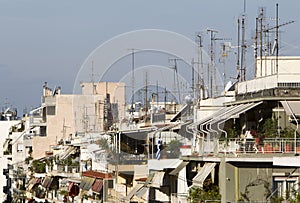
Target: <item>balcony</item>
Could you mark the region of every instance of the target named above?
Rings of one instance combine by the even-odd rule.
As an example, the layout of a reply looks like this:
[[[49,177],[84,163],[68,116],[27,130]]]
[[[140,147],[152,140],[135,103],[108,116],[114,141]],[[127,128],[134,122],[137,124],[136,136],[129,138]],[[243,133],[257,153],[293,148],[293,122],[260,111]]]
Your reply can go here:
[[[143,154],[137,155],[122,153],[117,156],[119,156],[119,160],[117,157],[109,159],[109,163],[114,165],[118,164],[119,165],[136,165],[145,164],[147,160],[147,157]]]
[[[243,139],[236,138],[232,139],[228,139],[227,141],[223,140],[219,140],[216,142],[207,142],[206,140],[205,144],[204,152],[207,153],[215,152],[212,148],[216,149],[217,153],[222,153],[244,154],[279,154],[277,153],[286,154],[295,154],[300,153],[300,139],[286,138],[267,138],[260,142],[258,139]]]
[[[37,127],[46,126],[46,121],[40,116],[34,115],[36,116],[32,116],[30,119],[30,126],[33,127]]]
[[[52,169],[48,169],[48,173],[54,176],[59,176],[72,178],[76,178],[80,177],[80,166],[74,166],[76,165],[71,166],[63,165],[57,164],[59,165],[56,165],[55,169],[51,170]]]

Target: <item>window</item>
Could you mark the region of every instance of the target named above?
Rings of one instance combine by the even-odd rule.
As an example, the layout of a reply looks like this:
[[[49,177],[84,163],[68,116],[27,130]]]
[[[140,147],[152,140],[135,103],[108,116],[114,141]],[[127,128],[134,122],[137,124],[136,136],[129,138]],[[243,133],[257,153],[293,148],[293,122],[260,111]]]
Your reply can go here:
[[[294,191],[298,189],[298,177],[288,177],[283,176],[279,177],[274,177],[273,180],[273,191],[275,192],[274,195],[278,197],[283,197],[284,199],[286,198],[294,195],[293,192]]]
[[[279,88],[280,87],[293,88],[299,88],[300,87],[300,83],[296,82],[298,83],[279,83],[277,84]]]
[[[23,144],[17,144],[17,152],[22,152],[23,150]]]
[[[47,108],[46,112],[47,110],[47,115],[55,115],[55,106],[48,106],[45,108]]]

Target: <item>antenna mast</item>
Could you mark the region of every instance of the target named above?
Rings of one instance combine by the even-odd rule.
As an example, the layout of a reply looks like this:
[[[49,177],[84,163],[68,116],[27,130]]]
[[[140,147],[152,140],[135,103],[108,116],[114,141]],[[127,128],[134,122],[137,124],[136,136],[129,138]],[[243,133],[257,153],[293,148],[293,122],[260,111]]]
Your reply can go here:
[[[135,86],[134,82],[135,84],[134,80],[134,76],[135,62],[134,53],[135,55],[135,49],[133,48],[129,49],[131,50],[132,60],[132,76],[131,78],[132,82],[131,80],[132,84],[132,88],[131,103],[131,108],[130,110],[133,115],[134,109],[134,84]]]
[[[146,70],[145,77],[146,77],[145,80],[145,122],[147,119],[148,105],[148,75]]]
[[[247,48],[245,41],[245,16],[243,13],[242,20],[242,44],[241,61],[241,81],[245,81],[246,79],[246,66],[245,62],[246,46]]]
[[[257,77],[257,59],[258,53],[257,55],[258,43],[258,18],[256,18],[255,33],[255,37],[254,42],[255,40],[254,46],[254,50],[255,66],[255,73],[254,77]]]
[[[174,92],[176,92],[176,88],[177,86],[177,90],[179,103],[181,103],[181,98],[179,84],[178,72],[177,65],[177,61],[181,60],[183,59],[176,58],[172,58],[174,59],[169,59],[169,62],[173,61],[174,63]],[[177,79],[177,83],[176,81]]]
[[[197,84],[196,88],[198,88],[197,90],[197,94],[196,96],[200,95],[200,98],[201,100],[204,95],[201,95],[201,87],[203,90],[204,85],[203,76],[203,64],[202,49],[203,45],[202,44],[202,37],[199,33],[197,36],[199,39],[199,45],[198,52],[199,50],[198,57],[198,64],[197,68],[198,66],[197,75]],[[207,82],[209,82],[209,72],[208,74],[208,78]],[[200,81],[201,79],[201,83],[200,85]]]
[[[242,32],[242,43],[241,47],[242,48],[241,57],[241,65],[240,69],[241,75],[240,74],[241,80],[239,81],[245,81],[246,79],[246,65],[245,61],[246,49],[247,48],[245,40],[245,25],[246,15],[245,17],[246,9],[246,0],[244,0],[244,8],[242,18],[242,28],[241,26]]]
[[[211,29],[207,29],[207,33],[208,31],[210,34],[210,67],[211,71],[210,84],[210,96],[213,97],[217,95],[218,93],[218,86],[216,82],[216,70],[215,61],[214,46],[214,42],[218,40],[232,40],[228,38],[215,38],[214,32],[215,33],[219,33],[217,32],[219,31]],[[215,94],[213,94],[213,83],[215,86]]]
[[[264,12],[263,8],[261,8],[260,17],[259,16],[260,26],[260,76],[262,76],[262,60],[263,44],[262,36],[263,26],[263,19],[264,15],[263,12]]]
[[[240,20],[239,17],[237,22],[238,26],[238,43],[237,58],[237,71],[238,75],[237,78],[240,82],[241,80],[241,76],[240,61]]]
[[[213,94],[213,82],[217,82],[214,80],[216,76],[215,77],[215,73],[216,69],[215,71],[214,54],[214,42],[215,38],[214,37],[214,33],[218,33],[218,31],[216,30],[211,29],[207,29],[207,33],[208,31],[210,35],[210,74],[209,72],[207,73],[211,75],[209,76],[211,77],[207,77],[210,79],[209,83],[210,97],[211,97],[215,96]]]
[[[194,63],[194,58],[192,58],[192,63],[191,61],[192,67],[192,92],[195,99],[195,88],[194,73],[194,67],[195,61]]]

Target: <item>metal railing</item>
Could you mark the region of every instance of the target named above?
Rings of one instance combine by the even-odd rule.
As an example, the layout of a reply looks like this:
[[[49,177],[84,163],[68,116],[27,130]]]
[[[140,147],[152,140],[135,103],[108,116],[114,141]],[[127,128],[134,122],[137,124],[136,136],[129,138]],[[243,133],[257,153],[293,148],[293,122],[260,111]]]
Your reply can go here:
[[[258,138],[251,139],[247,139],[231,138],[233,139],[222,140],[218,140],[217,147],[218,154],[219,153],[244,153],[263,153],[261,154],[270,153],[294,153],[292,154],[300,153],[300,139],[286,138],[267,138],[263,140],[257,139]]]

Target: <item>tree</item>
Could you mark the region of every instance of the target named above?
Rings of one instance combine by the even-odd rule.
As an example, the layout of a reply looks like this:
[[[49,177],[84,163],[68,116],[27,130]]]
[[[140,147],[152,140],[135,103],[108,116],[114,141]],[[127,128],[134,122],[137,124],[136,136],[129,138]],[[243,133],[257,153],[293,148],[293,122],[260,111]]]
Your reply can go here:
[[[178,158],[180,154],[180,148],[182,145],[182,143],[178,140],[176,139],[171,141],[166,149],[166,150],[168,153],[168,158]]]
[[[268,137],[276,137],[278,133],[277,130],[277,121],[271,118],[267,118],[269,119],[266,119],[262,126],[261,132],[265,134],[267,138]]]
[[[101,139],[97,141],[98,145],[102,148],[101,149],[108,151],[107,152],[109,151],[109,147],[108,140],[104,138]]]
[[[203,188],[197,187],[194,186],[190,188],[189,193],[188,199],[193,203],[201,203],[206,201],[204,200],[213,200],[211,201],[212,203],[214,199],[216,202],[220,202],[218,201],[221,200],[221,196],[219,192],[219,188],[217,185],[213,184],[211,179],[207,179],[203,184]]]
[[[31,167],[33,172],[38,173],[45,173],[46,171],[46,163],[43,162],[38,160],[34,160],[33,162],[32,160],[32,164]]]

